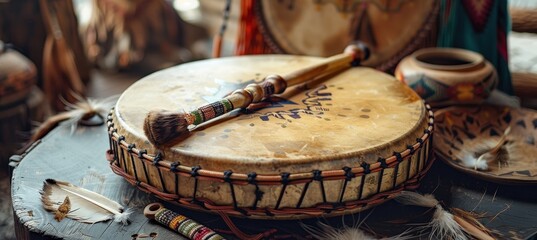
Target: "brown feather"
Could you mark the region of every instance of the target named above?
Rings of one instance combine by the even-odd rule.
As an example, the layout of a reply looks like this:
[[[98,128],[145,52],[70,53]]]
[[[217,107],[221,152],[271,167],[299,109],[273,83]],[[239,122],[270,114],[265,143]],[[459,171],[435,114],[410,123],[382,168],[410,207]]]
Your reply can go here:
[[[58,208],[55,212],[55,214],[54,219],[58,221],[59,222],[63,220],[69,212],[71,208],[71,204],[68,196],[66,196],[63,202]]]
[[[472,212],[468,212],[464,210],[457,208],[450,208],[451,212],[460,219],[456,219],[466,232],[478,239],[492,239],[492,232],[480,222],[476,219],[485,214],[477,214]],[[471,225],[465,226],[461,225],[462,220]]]
[[[97,100],[91,99],[87,99],[73,92],[72,91],[71,96],[79,102],[73,103],[75,104],[69,102],[62,98],[60,99],[66,107],[67,111],[59,113],[55,115],[50,117],[35,130],[34,133],[30,139],[29,144],[30,144],[42,138],[49,132],[57,126],[60,122],[72,119],[77,121],[83,119],[81,120],[86,120],[96,115],[104,116],[106,112],[110,109],[117,100],[117,96],[112,96],[108,98]],[[72,123],[76,124],[77,122]]]
[[[44,123],[40,125],[30,139],[31,144],[32,143],[39,139],[43,138],[46,134],[56,127],[59,123],[72,117],[72,114],[69,112],[62,112],[47,119]]]
[[[188,129],[188,124],[183,112],[179,113],[167,111],[150,111],[144,121],[144,132],[149,141],[157,148],[170,147],[178,143],[190,135],[190,131]]]

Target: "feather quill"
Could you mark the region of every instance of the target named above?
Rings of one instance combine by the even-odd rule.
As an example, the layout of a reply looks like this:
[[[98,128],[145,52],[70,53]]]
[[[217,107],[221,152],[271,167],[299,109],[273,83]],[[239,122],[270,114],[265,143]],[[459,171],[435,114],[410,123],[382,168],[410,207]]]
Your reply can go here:
[[[405,205],[411,205],[431,208],[435,208],[432,220],[426,227],[431,229],[430,237],[431,239],[435,236],[440,239],[467,240],[469,235],[470,235],[478,239],[483,239],[488,240],[493,238],[489,235],[490,231],[481,224],[475,224],[479,221],[472,219],[471,214],[465,213],[461,210],[453,211],[455,215],[445,210],[436,198],[431,194],[422,195],[416,192],[402,191],[400,195],[395,198],[396,201]]]
[[[57,212],[59,207],[64,201],[68,197],[71,207],[66,217],[85,223],[94,223],[107,220],[112,219],[116,222],[120,222],[124,224],[128,224],[128,217],[132,211],[126,210],[118,203],[99,194],[73,185],[67,182],[58,181],[53,179],[47,179],[44,183],[43,189],[41,192],[41,199],[45,209],[52,212]]]

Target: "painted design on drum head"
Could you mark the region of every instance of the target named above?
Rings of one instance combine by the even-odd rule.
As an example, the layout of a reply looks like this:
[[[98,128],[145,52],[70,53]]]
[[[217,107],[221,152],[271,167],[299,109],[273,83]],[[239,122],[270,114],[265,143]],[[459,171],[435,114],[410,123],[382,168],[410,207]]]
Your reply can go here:
[[[272,118],[283,120],[291,121],[291,119],[300,119],[305,115],[311,115],[330,122],[331,118],[323,118],[324,113],[330,111],[330,107],[333,106],[332,102],[332,92],[327,89],[332,88],[337,90],[335,91],[344,90],[344,87],[338,86],[333,84],[325,85],[323,84],[304,92],[305,98],[300,100],[301,104],[289,99],[284,98],[277,96],[273,96],[261,102],[252,104],[247,108],[243,110],[244,115],[240,116],[239,119],[251,119],[257,117],[263,121],[268,121]],[[213,95],[204,95],[202,98],[208,102],[216,101],[229,94],[236,89],[242,88],[252,83],[258,83],[263,82],[256,73],[256,77],[246,81],[229,81],[221,79],[214,79],[214,82],[218,84],[218,87],[211,91]],[[371,112],[371,109],[364,108],[359,110],[365,114],[358,115],[360,118],[367,119],[371,117],[366,113]],[[283,108],[287,110],[266,111],[268,109],[281,109]],[[341,117],[348,117],[343,114],[337,114]],[[353,110],[350,108],[343,108],[343,110]],[[285,125],[281,125],[282,128],[288,127]]]
[[[281,108],[285,105],[300,105],[292,101],[283,98],[273,97],[263,103],[254,105],[254,107],[250,107],[245,111],[250,116],[245,116],[245,118],[259,117],[263,121],[268,121],[273,118],[284,120],[296,119],[300,119],[304,114],[308,115],[312,115],[320,118],[324,113],[330,110],[327,106],[326,102],[332,100],[332,93],[329,91],[325,91],[329,88],[325,85],[321,85],[304,93],[305,94],[305,98],[301,100],[303,107],[288,109],[290,110],[272,111],[261,113],[258,111],[262,109],[273,108]]]

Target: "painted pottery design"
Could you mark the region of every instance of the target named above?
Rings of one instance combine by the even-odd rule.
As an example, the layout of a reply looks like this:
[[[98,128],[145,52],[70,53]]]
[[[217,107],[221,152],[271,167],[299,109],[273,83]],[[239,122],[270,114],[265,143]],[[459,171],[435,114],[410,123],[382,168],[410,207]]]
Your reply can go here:
[[[480,103],[488,97],[497,84],[497,75],[495,70],[491,64],[483,58],[480,54],[466,50],[461,49],[441,48],[426,48],[418,51],[402,60],[395,71],[396,78],[408,85],[432,106],[443,106],[457,104],[476,104]]]
[[[437,154],[448,164],[462,171],[487,180],[505,183],[537,183],[537,146],[535,140],[537,136],[537,111],[526,109],[517,109],[506,107],[484,105],[479,107],[453,107],[435,112],[435,136],[434,147]],[[487,141],[498,142],[501,136],[509,125],[512,129],[507,136],[507,140],[515,144],[510,153],[508,164],[489,164],[489,169],[484,171],[464,166],[462,158],[466,157],[465,154],[474,153]]]

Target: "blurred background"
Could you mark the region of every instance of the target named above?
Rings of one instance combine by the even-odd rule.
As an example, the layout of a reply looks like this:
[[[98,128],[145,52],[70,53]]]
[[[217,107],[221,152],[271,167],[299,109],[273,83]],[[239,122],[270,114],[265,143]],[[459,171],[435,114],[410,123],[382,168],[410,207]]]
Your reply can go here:
[[[276,14],[258,9],[257,1],[247,0],[0,0],[0,94],[0,171],[1,179],[0,192],[9,193],[9,181],[7,167],[9,157],[25,147],[35,126],[53,114],[64,111],[66,102],[75,103],[80,97],[105,98],[122,93],[127,87],[139,79],[155,71],[182,63],[215,57],[265,53],[281,53],[322,56],[332,55],[330,50],[309,52],[300,50],[292,51],[281,42],[273,46],[279,37],[266,39],[267,26],[283,26],[280,38],[286,37],[285,26],[293,26],[293,21],[275,19]],[[508,2],[500,1],[469,1],[443,0],[421,10],[425,24],[415,24],[410,26],[415,32],[403,46],[398,46],[390,56],[385,56],[382,63],[371,63],[371,66],[390,73],[402,56],[395,57],[396,53],[410,53],[420,47],[442,46],[468,48],[487,56],[501,53],[497,46],[504,40],[506,55],[504,61],[494,61],[506,80],[500,86],[506,94],[516,96],[523,106],[536,108],[537,101],[537,1],[512,0]],[[353,36],[370,44],[381,44],[382,39],[370,38],[371,27],[375,27],[374,18],[377,11],[370,11],[365,15],[353,10],[350,15],[344,11],[353,6],[344,4],[351,1],[307,0],[276,0],[271,2],[291,11],[298,10],[305,1],[313,2],[319,12],[319,6],[334,3],[342,17],[352,16]],[[463,22],[455,23],[449,19],[460,17],[460,14],[470,16],[468,21],[479,24],[483,20],[483,29],[474,26],[469,34],[476,34],[471,40],[463,43],[461,33],[457,27],[470,25]],[[400,5],[408,1],[373,1],[355,1],[375,5],[382,10],[381,17],[399,11]],[[0,194],[0,225],[10,229],[11,223],[8,194]],[[301,29],[310,33],[313,39],[326,33],[323,29],[312,33],[318,26],[314,24],[301,25]],[[499,41],[492,50],[484,47],[492,38]],[[3,230],[4,238],[12,238],[8,230]],[[386,43],[396,45],[397,39],[392,38]],[[468,7],[466,2],[472,2],[479,6]],[[500,27],[489,30],[485,29],[491,25]],[[386,27],[398,25],[391,21]],[[422,35],[427,35],[426,39],[420,39]],[[265,14],[263,19],[256,15]],[[295,34],[292,28],[288,34]]]
[[[350,40],[361,40],[373,48],[373,60],[364,64],[392,74],[396,64],[405,56],[420,48],[429,47],[453,47],[464,48],[481,53],[496,67],[500,77],[499,90],[522,99],[523,106],[537,106],[534,98],[536,89],[530,84],[537,81],[537,42],[535,36],[537,22],[535,1],[512,0],[507,2],[451,0],[415,2],[421,0],[368,0],[346,1],[318,0],[289,0],[267,1],[236,0],[0,0],[0,47],[2,54],[0,60],[0,127],[2,134],[0,149],[0,163],[7,163],[7,159],[29,139],[32,127],[54,114],[65,110],[65,102],[74,103],[80,97],[103,98],[119,94],[135,81],[154,71],[182,63],[219,56],[229,56],[249,54],[279,53],[301,55],[328,56],[339,52]],[[212,49],[215,42],[218,48]]]
[[[22,148],[29,141],[33,129],[52,115],[66,110],[66,102],[75,103],[80,98],[104,98],[119,94],[135,81],[154,71],[182,63],[211,57],[212,39],[221,26],[227,1],[208,1],[188,0],[165,1],[127,0],[22,0],[18,1],[0,0],[0,73],[0,162],[3,168],[7,168],[8,158]],[[229,17],[236,24],[230,24],[222,49],[224,54],[231,55],[236,32],[237,14],[238,9],[233,9]]]

